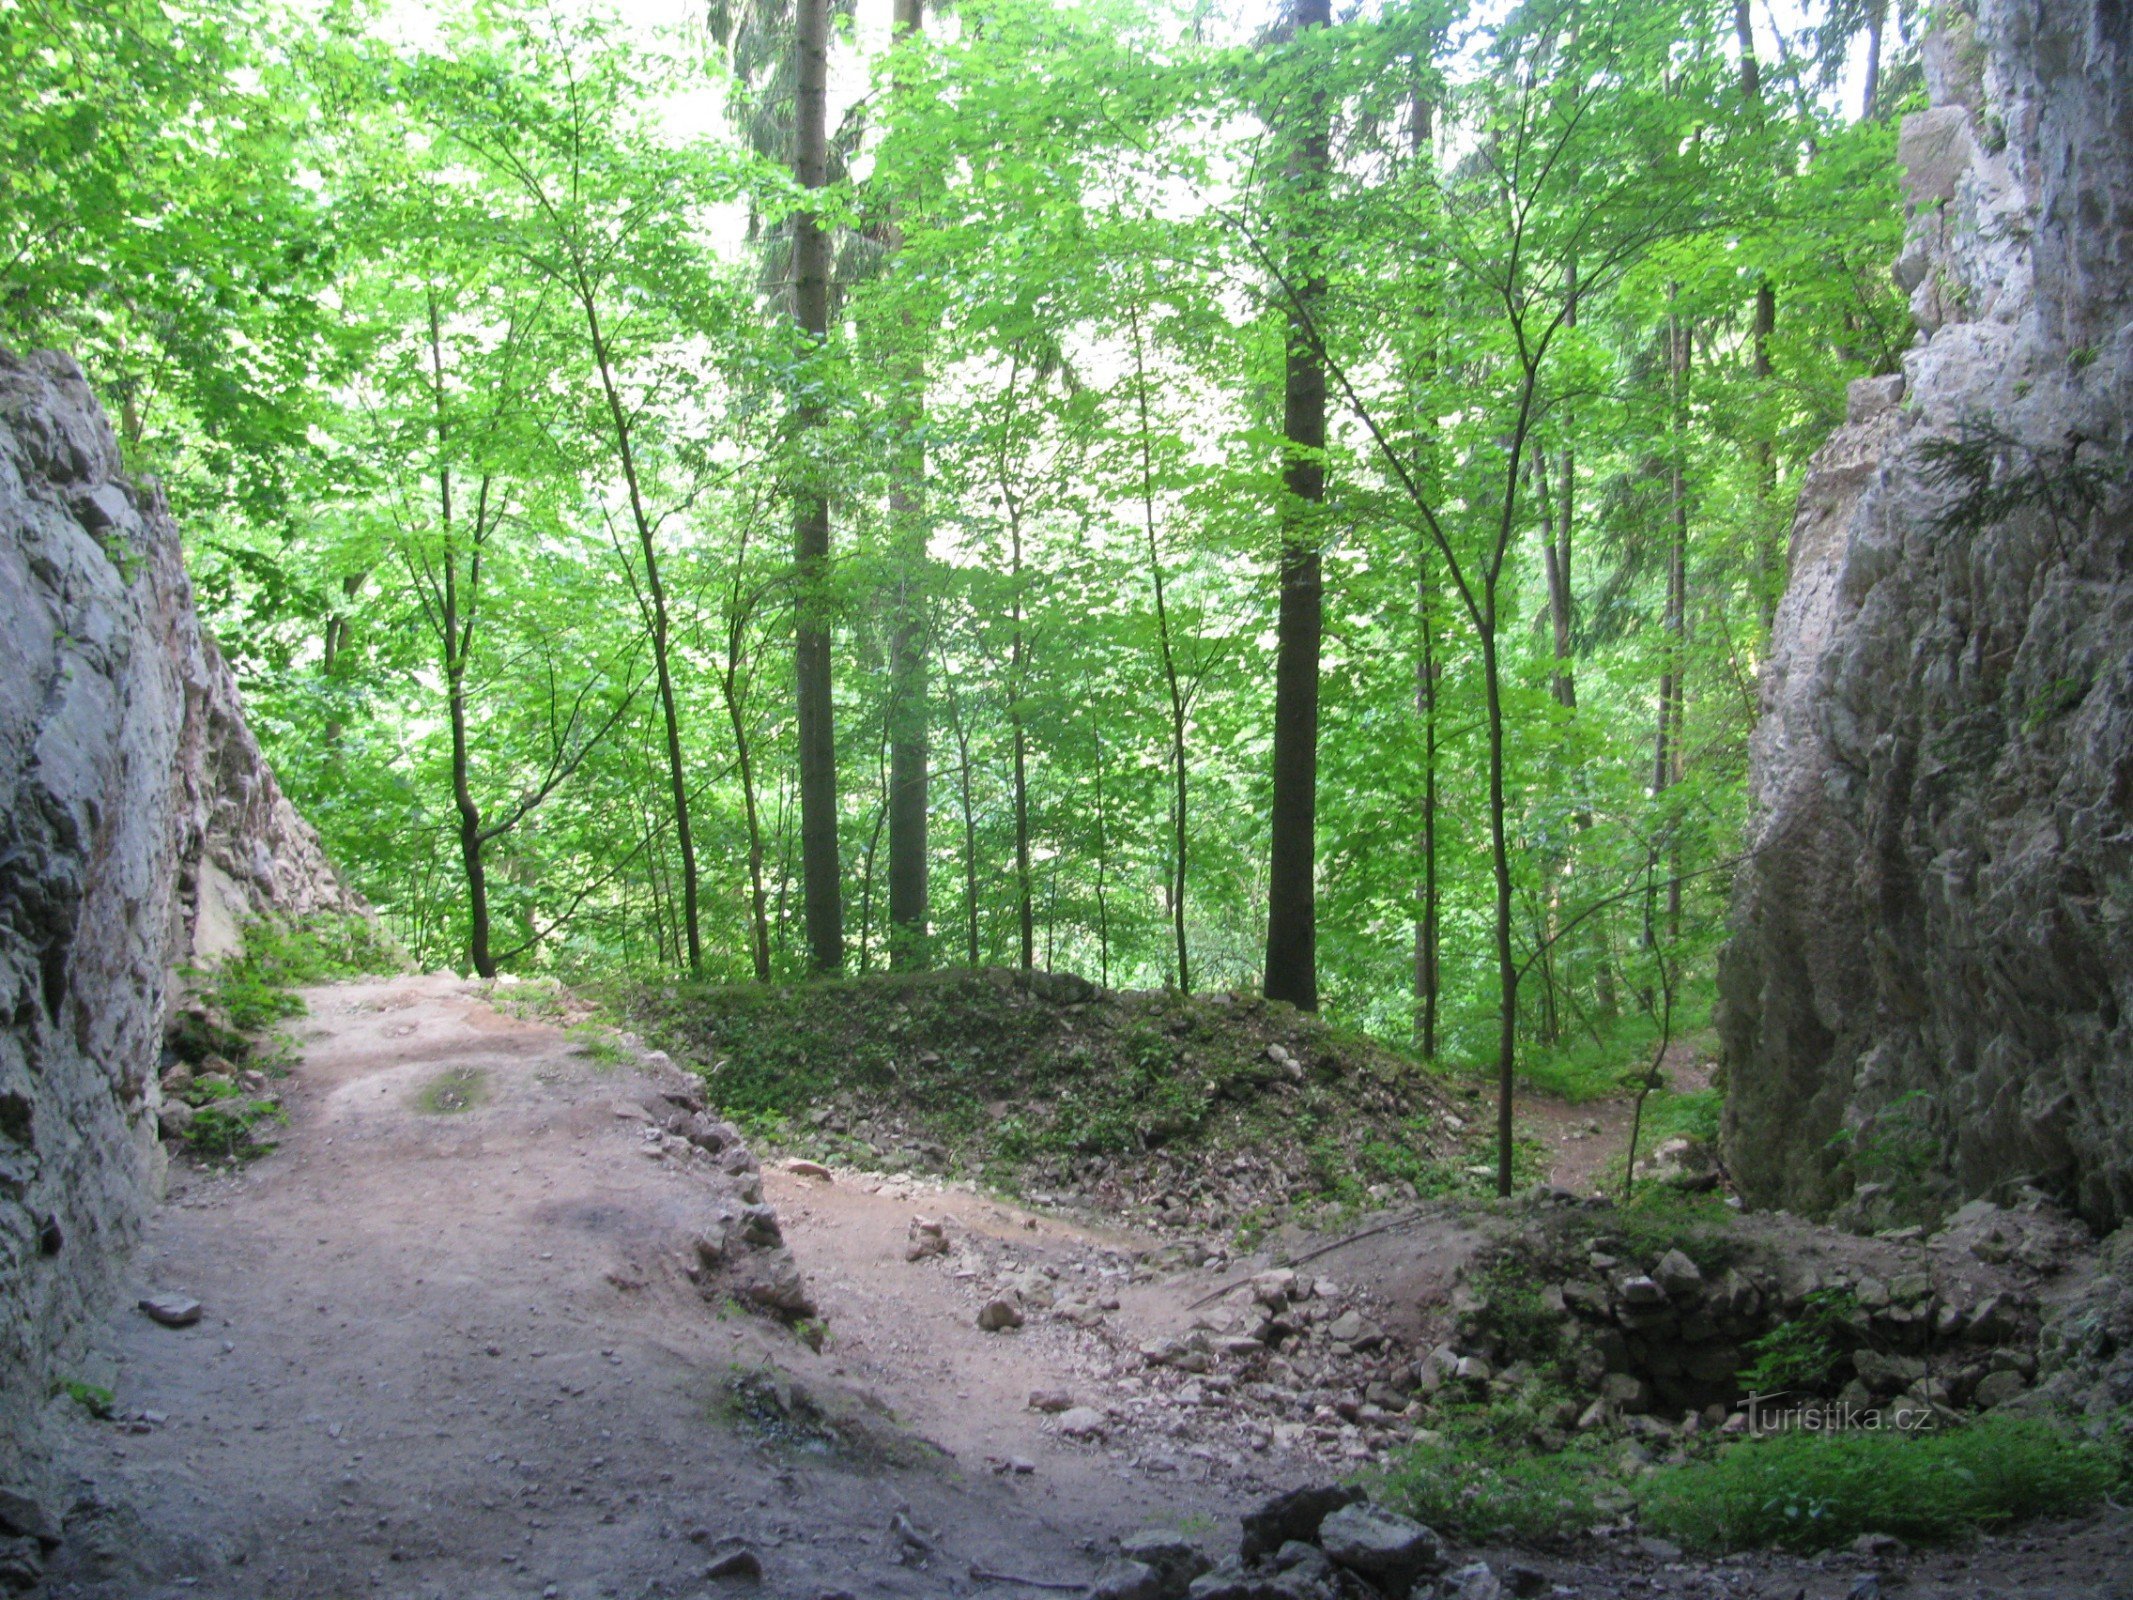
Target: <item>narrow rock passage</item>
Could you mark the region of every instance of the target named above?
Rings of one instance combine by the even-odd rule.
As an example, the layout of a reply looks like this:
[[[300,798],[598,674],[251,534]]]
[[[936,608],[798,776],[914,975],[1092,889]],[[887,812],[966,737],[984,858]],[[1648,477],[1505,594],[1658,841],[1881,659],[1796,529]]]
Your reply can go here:
[[[1030,1389],[1073,1382],[1070,1328],[983,1334],[950,1262],[902,1259],[912,1199],[773,1173],[770,1195],[828,1319],[830,1340],[818,1356],[781,1325],[704,1297],[686,1274],[691,1242],[722,1192],[650,1126],[658,1068],[600,1065],[557,1028],[503,1016],[460,981],[434,976],[312,990],[280,1148],[228,1177],[180,1170],[136,1267],[137,1293],[180,1291],[204,1303],[201,1321],[173,1330],[128,1307],[115,1314],[83,1379],[115,1390],[116,1420],[81,1423],[73,1463],[82,1483],[55,1595],[693,1596],[724,1585],[705,1573],[740,1548],[757,1556],[769,1595],[1037,1594],[970,1571],[1073,1581],[1094,1570],[1093,1541],[1153,1512],[1225,1514],[1250,1482],[1199,1470],[1143,1473],[1099,1443],[1074,1443],[1025,1403]],[[1097,1262],[1113,1241],[1075,1237],[963,1196],[956,1224]]]

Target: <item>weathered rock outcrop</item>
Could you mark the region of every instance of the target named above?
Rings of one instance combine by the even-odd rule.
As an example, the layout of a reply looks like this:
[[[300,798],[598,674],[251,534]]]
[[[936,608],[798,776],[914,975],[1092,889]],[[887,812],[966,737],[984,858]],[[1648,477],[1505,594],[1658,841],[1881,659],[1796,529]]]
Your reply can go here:
[[[1854,384],[1850,419],[1812,463],[1793,533],[1793,572],[1767,665],[1752,776],[1754,819],[1720,983],[1728,1069],[1727,1154],[1751,1201],[1824,1211],[1876,1176],[1972,1195],[2034,1182],[2102,1226],[2133,1217],[2133,490],[2126,478],[2133,391],[2133,10],[2116,0],[1984,0],[1928,44],[1932,108],[1907,119],[1902,136],[1909,237],[1898,270],[1921,330],[1900,376]]]
[[[160,1162],[156,1133],[157,1073],[171,970],[187,959],[228,949],[247,914],[359,909],[280,790],[245,725],[233,677],[198,625],[174,527],[157,488],[127,482],[111,432],[74,363],[61,355],[0,353],[0,1010],[0,1460],[9,1479],[75,1333],[96,1313],[153,1188]]]

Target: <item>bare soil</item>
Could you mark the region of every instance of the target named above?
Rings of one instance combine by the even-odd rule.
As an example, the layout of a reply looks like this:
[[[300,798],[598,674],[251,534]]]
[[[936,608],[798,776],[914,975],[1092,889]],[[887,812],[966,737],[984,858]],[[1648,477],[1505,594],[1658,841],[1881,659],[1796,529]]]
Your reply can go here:
[[[206,1315],[176,1330],[128,1308],[115,1313],[83,1378],[116,1391],[115,1416],[76,1429],[77,1499],[48,1592],[72,1597],[696,1597],[734,1590],[706,1571],[741,1548],[761,1562],[760,1593],[793,1597],[989,1595],[1024,1600],[1090,1579],[1114,1537],[1146,1525],[1182,1528],[1216,1555],[1233,1548],[1236,1513],[1273,1490],[1366,1466],[1371,1452],[1353,1428],[1270,1430],[1226,1405],[1219,1385],[1191,1404],[1139,1354],[1140,1342],[1185,1331],[1205,1299],[1263,1262],[1158,1271],[1144,1236],[1044,1215],[912,1177],[770,1169],[764,1181],[828,1329],[819,1352],[786,1327],[705,1297],[683,1269],[712,1191],[691,1163],[650,1157],[639,1065],[604,1066],[557,1028],[500,1014],[471,985],[432,976],[314,989],[279,1148],[233,1173],[180,1169],[138,1262],[139,1291],[195,1295]],[[1454,1213],[1424,1214],[1341,1241],[1283,1241],[1403,1338],[1415,1340],[1481,1235]],[[2117,1514],[1917,1563],[1907,1596],[2122,1595],[2133,1526]],[[1528,1562],[1572,1594],[1833,1596],[1851,1593],[1857,1562],[1679,1562],[1631,1549]],[[1073,1439],[1029,1398],[1053,1390],[1103,1416],[1099,1437]],[[1023,1290],[1024,1325],[981,1332],[978,1308],[1009,1285]],[[914,1217],[944,1222],[948,1253],[906,1260]]]

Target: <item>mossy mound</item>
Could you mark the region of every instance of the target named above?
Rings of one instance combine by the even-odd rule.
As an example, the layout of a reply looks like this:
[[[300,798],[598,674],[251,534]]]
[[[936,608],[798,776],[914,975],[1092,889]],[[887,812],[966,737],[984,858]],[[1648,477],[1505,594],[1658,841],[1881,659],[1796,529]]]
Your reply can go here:
[[[1470,1097],[1397,1052],[1255,995],[1103,992],[1070,975],[992,971],[883,976],[774,986],[648,986],[620,998],[619,1008],[644,1036],[703,1073],[714,1101],[759,1138],[799,1153],[874,1167],[959,1173],[1032,1198],[1193,1227],[1263,1229],[1304,1207],[1355,1206],[1486,1188]]]

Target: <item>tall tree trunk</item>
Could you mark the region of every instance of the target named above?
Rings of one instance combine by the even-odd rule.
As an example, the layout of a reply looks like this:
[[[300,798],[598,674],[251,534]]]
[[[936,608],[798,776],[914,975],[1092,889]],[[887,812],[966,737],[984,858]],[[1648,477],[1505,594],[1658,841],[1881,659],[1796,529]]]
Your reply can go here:
[[[1187,932],[1188,844],[1187,704],[1173,642],[1166,595],[1166,581],[1157,534],[1155,511],[1151,432],[1143,340],[1137,306],[1129,303],[1127,310],[1134,350],[1144,530],[1158,630],[1159,653],[1168,697],[1171,733],[1173,862],[1174,869],[1167,895],[1173,928],[1176,974],[1179,991],[1190,993],[1191,981]]]
[[[1016,501],[1008,497],[1011,546],[1012,624],[1007,700],[1013,747],[1013,801],[1020,965],[1026,972],[1034,966],[1034,917],[1027,756],[1027,732],[1021,708],[1021,689],[1026,657],[1022,595],[1023,563],[1021,520]]]
[[[471,641],[472,619],[461,620],[455,556],[448,548],[443,566],[445,661],[451,742],[452,780],[461,856],[469,890],[470,958],[479,977],[494,978],[498,970],[491,954],[491,934],[481,813],[471,791],[469,741],[466,713],[465,652],[458,642],[463,633]],[[449,519],[449,476],[440,472],[440,490]]]
[[[803,897],[811,961],[818,971],[839,972],[844,960],[832,689],[829,578],[830,522],[828,489],[820,459],[812,460],[794,496],[795,565],[798,587],[795,655]],[[826,77],[829,28],[829,0],[796,0],[795,177],[805,191],[821,190],[827,183]],[[795,318],[811,354],[820,359],[828,334],[828,241],[814,210],[802,210],[794,216]],[[817,443],[825,425],[815,383],[806,384],[795,418],[801,436]]]
[[[1757,529],[1755,565],[1763,636],[1767,638],[1774,624],[1776,607],[1786,582],[1786,533],[1778,526]],[[1775,285],[1766,277],[1757,287],[1752,328],[1753,370],[1760,391],[1767,391],[1772,369],[1769,346],[1774,333],[1777,301]],[[1765,436],[1756,444],[1758,504],[1767,517],[1776,500],[1777,472],[1773,442]]]
[[[1751,356],[1758,403],[1766,397],[1773,369],[1769,345],[1774,334],[1777,302],[1777,287],[1767,274],[1757,282],[1751,322]],[[1784,553],[1782,536],[1759,525],[1756,532],[1753,564],[1763,631],[1766,638],[1773,624],[1777,597],[1783,586]],[[1740,81],[1743,98],[1759,122],[1762,115],[1763,99],[1748,0],[1735,0],[1735,30],[1741,58]],[[1774,443],[1766,434],[1755,441],[1758,510],[1767,518],[1777,492]],[[1786,161],[1780,156],[1779,173],[1782,178]]]
[[[1566,410],[1563,421],[1557,525],[1547,567],[1549,600],[1554,647],[1558,663],[1553,686],[1556,700],[1566,709],[1576,709],[1575,675],[1571,662],[1574,645],[1573,530],[1576,498],[1575,479],[1574,414]],[[1566,265],[1566,328],[1575,328],[1578,314],[1577,264],[1573,258]]]
[[[338,758],[344,730],[338,698],[338,681],[343,675],[342,658],[352,636],[352,624],[348,613],[368,576],[368,569],[343,576],[341,583],[342,603],[329,614],[323,640],[322,676],[332,688],[335,698],[324,723],[323,738],[330,756]]]
[[[1323,596],[1320,546],[1325,477],[1326,375],[1314,338],[1325,286],[1314,242],[1330,147],[1324,98],[1316,90],[1304,99],[1303,124],[1287,168],[1296,211],[1288,220],[1290,275],[1301,304],[1290,305],[1287,318],[1281,559],[1277,636],[1268,912],[1264,994],[1311,1012],[1319,1007],[1315,955],[1315,814]],[[1293,19],[1298,36],[1330,24],[1330,0],[1293,0]]]
[[[469,892],[469,955],[479,977],[494,978],[498,972],[492,954],[481,813],[472,793],[465,675],[478,621],[479,546],[480,526],[477,521],[467,594],[462,597],[449,454],[451,442],[446,386],[443,374],[440,310],[434,292],[428,296],[428,324],[433,386],[440,532],[442,536],[442,581],[436,616],[446,682],[451,745],[453,793],[462,861]]]
[[[928,894],[929,888],[928,826],[929,808],[928,652],[925,637],[925,574],[929,555],[924,502],[924,451],[920,439],[924,405],[924,363],[917,357],[898,375],[900,386],[891,447],[899,472],[890,494],[894,596],[889,675],[892,728],[889,786],[889,877],[890,964],[893,970],[921,969],[929,964]],[[905,40],[923,29],[923,0],[894,0],[892,39]]]
[[[1441,988],[1441,893],[1439,881],[1438,794],[1439,695],[1443,666],[1438,657],[1437,599],[1431,542],[1427,535],[1417,543],[1416,600],[1419,649],[1416,664],[1416,707],[1422,728],[1423,756],[1421,811],[1418,842],[1421,864],[1414,929],[1413,988],[1415,1001],[1414,1042],[1424,1060],[1436,1058]],[[1434,105],[1417,82],[1410,95],[1410,151],[1418,163],[1433,162]],[[1438,355],[1433,339],[1425,341],[1420,358],[1421,378],[1433,382],[1438,373]],[[1423,438],[1417,438],[1413,473],[1419,482],[1432,481]],[[1434,319],[1435,306],[1423,307],[1424,317]],[[1434,331],[1434,320],[1424,323]]]
[[[1734,24],[1741,63],[1740,74],[1743,97],[1751,103],[1759,104],[1761,100],[1760,71],[1755,50],[1750,0],[1734,0],[1733,8]]]
[[[1869,0],[1866,18],[1868,46],[1865,80],[1862,93],[1862,120],[1873,120],[1878,113],[1883,41],[1886,17],[1886,0]]]
[[[1440,959],[1440,890],[1438,878],[1438,722],[1441,663],[1437,660],[1434,586],[1431,581],[1430,556],[1426,546],[1418,560],[1417,600],[1421,646],[1416,671],[1416,696],[1423,737],[1422,807],[1420,827],[1421,878],[1414,935],[1415,1044],[1424,1060],[1436,1058],[1441,984]]]
[[[1484,623],[1478,630],[1482,649],[1489,759],[1488,804],[1494,890],[1494,939],[1499,981],[1498,1045],[1497,1192],[1502,1197],[1512,1193],[1513,1114],[1518,974],[1512,943],[1512,890],[1506,828],[1505,747],[1500,670],[1497,657],[1495,584],[1492,577],[1485,586]]]
[[[1656,797],[1670,788],[1680,774],[1686,679],[1686,564],[1688,525],[1685,442],[1687,380],[1690,362],[1690,329],[1679,316],[1669,318],[1669,365],[1672,424],[1669,500],[1671,530],[1668,553],[1668,588],[1664,621],[1666,660],[1662,675],[1653,771],[1653,791]],[[1667,898],[1670,933],[1677,937],[1681,903],[1679,873],[1670,871]],[[1667,824],[1670,860],[1676,859],[1672,824]]]
[[[1097,903],[1101,986],[1109,988],[1110,933],[1108,911],[1108,824],[1105,785],[1104,750],[1100,728],[1095,736],[1095,767],[1097,839],[1095,893]]]
[[[1551,696],[1565,709],[1576,708],[1575,678],[1570,663],[1571,641],[1571,599],[1569,590],[1570,508],[1567,500],[1558,503],[1546,450],[1536,447],[1532,460],[1532,483],[1541,524],[1544,581],[1555,664],[1551,674]]]
[[[747,838],[750,918],[750,947],[754,976],[759,983],[767,983],[771,976],[769,931],[764,871],[764,847],[751,742],[748,731],[740,681],[740,668],[746,641],[749,608],[744,595],[747,543],[745,528],[735,558],[734,574],[727,601],[725,658],[721,674],[721,691],[734,741],[737,767],[742,790]]]
[[[664,725],[667,767],[682,871],[683,916],[690,973],[700,975],[702,968],[698,882],[678,703],[671,663],[671,617],[657,551],[655,526],[643,497],[630,420],[612,364],[592,282],[581,267],[576,276],[576,286],[616,442],[644,574],[642,604],[646,607]]]

